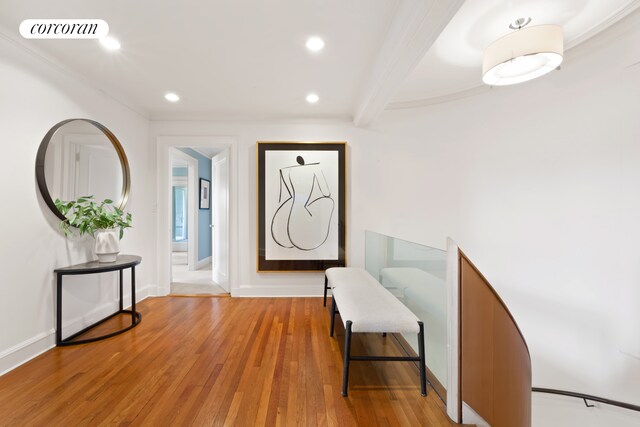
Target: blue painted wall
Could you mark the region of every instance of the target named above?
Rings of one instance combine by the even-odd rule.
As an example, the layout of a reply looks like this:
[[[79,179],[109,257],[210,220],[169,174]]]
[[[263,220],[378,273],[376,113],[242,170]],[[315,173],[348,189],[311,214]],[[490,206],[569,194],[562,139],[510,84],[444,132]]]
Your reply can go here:
[[[198,209],[198,260],[201,260],[211,256],[212,254],[211,250],[212,246],[211,235],[211,229],[209,226],[212,222],[212,209]],[[211,173],[212,163],[210,159],[189,148],[177,148],[182,152],[198,160],[198,186],[200,177],[211,181]],[[196,191],[198,198],[196,205],[199,206],[199,186]]]

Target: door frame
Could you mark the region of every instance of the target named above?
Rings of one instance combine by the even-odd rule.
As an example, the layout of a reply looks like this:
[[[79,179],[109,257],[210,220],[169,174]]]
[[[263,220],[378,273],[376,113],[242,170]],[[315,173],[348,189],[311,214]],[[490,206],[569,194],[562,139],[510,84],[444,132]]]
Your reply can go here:
[[[229,198],[228,213],[229,223],[228,272],[231,291],[238,287],[238,269],[237,244],[238,240],[237,201],[237,138],[230,136],[192,136],[157,136],[157,218],[157,285],[156,296],[168,295],[170,291],[171,275],[171,217],[170,213],[171,203],[171,192],[170,179],[172,174],[169,149],[177,147],[188,147],[192,148],[205,147],[214,147],[223,150],[229,148],[229,183],[228,192]]]
[[[173,212],[172,207],[171,187],[173,186],[173,175],[172,171],[174,158],[187,163],[188,174],[187,179],[187,203],[188,209],[187,222],[188,234],[187,238],[188,258],[188,271],[194,271],[197,269],[198,251],[198,237],[199,233],[197,216],[198,212],[198,160],[173,147],[169,149],[169,158],[171,171],[169,182],[169,212],[172,212],[169,216],[170,225],[172,224],[171,217]],[[169,281],[172,277],[172,263],[170,263]],[[173,234],[171,229],[168,236]],[[170,247],[170,253],[173,248]]]
[[[227,246],[230,238],[229,211],[229,175],[230,151],[228,148],[223,150],[211,158],[211,163],[212,185],[211,189],[212,201],[212,226],[211,230],[212,236],[212,278],[217,283],[226,291],[230,293],[229,270],[229,253],[227,253],[226,274],[221,274],[222,269],[216,264],[216,258],[218,251],[216,251],[216,241],[220,241],[218,230],[220,230],[220,224],[216,221],[221,219],[218,210],[220,199],[218,176],[216,174],[216,165],[221,162],[222,157],[226,165],[226,172],[225,180],[227,184],[225,191],[224,203],[226,210],[222,216],[226,217],[226,236]]]

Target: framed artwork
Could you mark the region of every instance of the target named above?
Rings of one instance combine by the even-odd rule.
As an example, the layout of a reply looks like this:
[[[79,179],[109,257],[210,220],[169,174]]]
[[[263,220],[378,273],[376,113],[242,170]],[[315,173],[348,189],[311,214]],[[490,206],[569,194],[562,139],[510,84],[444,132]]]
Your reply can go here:
[[[210,181],[201,177],[199,181],[200,195],[200,202],[199,209],[210,209]]]
[[[257,271],[323,271],[329,267],[346,266],[346,142],[325,143],[289,142],[257,142]]]

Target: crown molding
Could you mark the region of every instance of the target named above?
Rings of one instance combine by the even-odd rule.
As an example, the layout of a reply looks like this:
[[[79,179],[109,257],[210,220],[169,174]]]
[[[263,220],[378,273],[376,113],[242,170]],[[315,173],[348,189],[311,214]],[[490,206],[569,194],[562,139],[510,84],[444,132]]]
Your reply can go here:
[[[213,122],[217,123],[270,124],[321,124],[344,125],[353,125],[353,118],[349,116],[297,116],[275,115],[235,115],[213,114],[171,114],[169,115],[154,115],[149,119],[151,123],[174,122]]]
[[[434,96],[422,99],[411,100],[391,102],[388,104],[385,110],[393,110],[417,108],[444,103],[462,99],[489,92],[492,88],[483,84],[465,89],[451,93],[438,96]]]
[[[101,94],[117,103],[144,119],[149,120],[150,116],[148,111],[132,102],[123,98],[115,96],[105,89],[95,84],[85,76],[73,70],[39,48],[18,36],[13,32],[7,29],[6,26],[0,25],[0,38],[32,58],[44,64],[51,69],[84,86]]]
[[[604,19],[597,25],[587,30],[569,42],[565,44],[565,50],[569,50],[585,42],[618,22],[629,15],[640,7],[640,0],[633,0],[609,16]]]
[[[432,96],[410,100],[390,101],[384,110],[392,110],[418,108],[449,102],[474,96],[489,92],[492,88],[480,83],[470,87],[447,94]],[[640,0],[634,0],[629,3],[601,21],[601,22],[581,34],[569,42],[565,44],[565,54],[569,52],[576,53],[575,48],[580,46],[611,27],[640,8]],[[628,68],[640,63],[628,65]]]

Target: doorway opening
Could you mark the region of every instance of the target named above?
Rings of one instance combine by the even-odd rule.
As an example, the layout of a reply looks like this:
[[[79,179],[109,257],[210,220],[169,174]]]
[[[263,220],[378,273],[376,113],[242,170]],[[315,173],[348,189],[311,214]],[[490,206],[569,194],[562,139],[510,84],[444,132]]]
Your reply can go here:
[[[228,246],[220,245],[220,236],[216,235],[216,226],[227,228],[219,218],[223,210],[226,217],[227,206],[228,180],[217,165],[221,156],[222,149],[205,147],[173,147],[169,149],[170,171],[170,246],[170,295],[227,295],[228,291],[219,274],[220,256],[215,251],[228,252]]]

